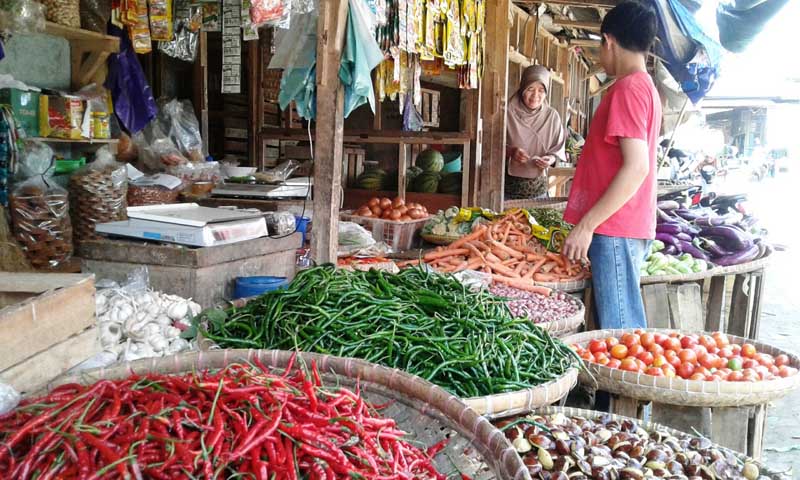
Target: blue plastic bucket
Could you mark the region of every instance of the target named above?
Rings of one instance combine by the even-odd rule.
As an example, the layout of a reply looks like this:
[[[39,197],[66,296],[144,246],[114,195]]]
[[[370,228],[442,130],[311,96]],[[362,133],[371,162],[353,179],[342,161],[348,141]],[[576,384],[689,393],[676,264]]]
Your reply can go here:
[[[249,277],[237,277],[235,280],[234,299],[246,298],[260,295],[266,292],[277,290],[286,286],[289,282],[286,277],[264,276],[253,276]]]
[[[302,248],[306,242],[306,235],[309,222],[311,221],[310,218],[306,217],[295,216],[296,222],[296,231],[302,233],[302,239],[300,247]]]

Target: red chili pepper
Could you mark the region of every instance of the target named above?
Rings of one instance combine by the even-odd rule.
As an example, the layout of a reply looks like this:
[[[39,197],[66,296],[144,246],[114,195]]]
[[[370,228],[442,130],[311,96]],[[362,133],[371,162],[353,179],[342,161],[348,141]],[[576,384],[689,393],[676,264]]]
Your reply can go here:
[[[428,456],[432,458],[436,456],[439,452],[445,448],[449,441],[449,439],[444,439],[439,442],[435,444],[428,448],[426,452]]]
[[[115,468],[118,473],[124,477],[128,474],[127,468],[123,462],[118,462],[121,457],[114,451],[115,445],[102,441],[102,440],[87,433],[81,433],[79,436],[89,445],[96,449],[107,464],[111,464],[117,461]]]

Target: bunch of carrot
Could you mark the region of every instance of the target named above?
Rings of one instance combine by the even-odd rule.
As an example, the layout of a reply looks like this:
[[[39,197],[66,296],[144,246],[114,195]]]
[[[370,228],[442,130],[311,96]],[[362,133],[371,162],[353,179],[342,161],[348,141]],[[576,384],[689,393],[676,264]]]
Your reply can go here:
[[[588,268],[579,263],[573,262],[561,255],[548,251],[532,234],[524,212],[520,211],[505,216],[488,224],[476,226],[473,231],[446,247],[440,247],[426,254],[422,259],[428,264],[440,271],[453,273],[465,270],[478,270],[491,274],[494,281],[524,290],[547,294],[551,292],[533,282],[556,282],[588,279],[590,275]]]

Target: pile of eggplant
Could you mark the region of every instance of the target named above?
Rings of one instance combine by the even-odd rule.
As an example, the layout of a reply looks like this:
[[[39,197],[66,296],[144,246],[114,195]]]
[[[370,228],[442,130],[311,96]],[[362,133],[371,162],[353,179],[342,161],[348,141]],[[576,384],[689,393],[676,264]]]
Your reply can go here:
[[[659,202],[657,212],[656,239],[664,243],[665,247],[661,252],[666,255],[675,255],[688,254],[695,258],[723,267],[746,263],[766,256],[772,253],[773,248],[756,233],[755,219],[737,214],[719,215],[710,209],[684,209],[676,202]]]

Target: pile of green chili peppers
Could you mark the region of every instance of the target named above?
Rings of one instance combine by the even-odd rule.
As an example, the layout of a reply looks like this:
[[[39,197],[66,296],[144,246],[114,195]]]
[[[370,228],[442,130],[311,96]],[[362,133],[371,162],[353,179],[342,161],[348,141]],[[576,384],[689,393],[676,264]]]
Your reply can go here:
[[[206,311],[197,318],[202,334],[224,348],[255,348],[296,350],[357,358],[399,369],[421,377],[463,398],[516,391],[554,380],[579,363],[579,359],[572,349],[526,319],[511,317],[502,300],[486,292],[472,292],[452,277],[435,273],[419,268],[407,269],[396,275],[374,270],[366,272],[336,270],[331,264],[302,271],[286,289],[270,292],[253,299],[245,307]]]

